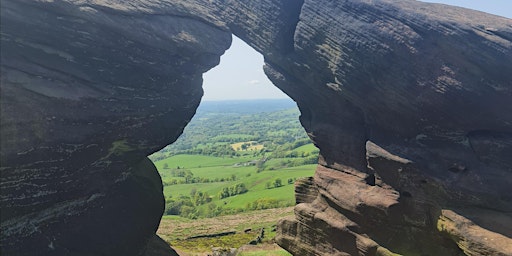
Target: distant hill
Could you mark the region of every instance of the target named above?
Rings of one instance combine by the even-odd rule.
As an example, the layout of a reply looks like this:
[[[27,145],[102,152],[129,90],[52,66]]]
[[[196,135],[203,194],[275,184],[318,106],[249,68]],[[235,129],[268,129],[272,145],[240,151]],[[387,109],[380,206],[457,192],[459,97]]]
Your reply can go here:
[[[283,146],[287,143],[300,143],[293,145],[288,145],[285,150],[289,150],[294,147],[310,143],[309,139],[306,134],[298,119],[300,114],[295,103],[289,99],[269,99],[265,100],[209,101],[202,102],[193,118],[177,141],[149,157],[155,161],[179,154],[199,154],[213,156],[240,156],[244,154],[238,148],[242,150],[249,149],[259,151],[250,153],[261,155],[266,152],[274,152],[278,147]]]
[[[288,109],[295,108],[297,107],[295,102],[288,98],[286,99],[270,99],[248,100],[237,100],[215,101],[202,101],[197,111],[197,114],[210,113],[212,112],[217,113],[237,113],[241,114],[260,113],[271,112]]]

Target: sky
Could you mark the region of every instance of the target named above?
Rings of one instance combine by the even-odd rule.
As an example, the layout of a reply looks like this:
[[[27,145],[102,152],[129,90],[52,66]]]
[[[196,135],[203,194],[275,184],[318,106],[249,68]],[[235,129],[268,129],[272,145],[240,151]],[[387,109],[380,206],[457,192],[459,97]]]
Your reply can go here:
[[[264,57],[235,36],[233,36],[233,42],[231,46],[221,58],[220,64],[203,75],[204,80],[203,85],[204,93],[203,100],[232,100],[255,99],[269,99],[286,98],[288,97],[270,82],[263,71]],[[425,2],[442,3],[452,5],[459,6],[494,14],[505,17],[512,18],[512,0],[421,0]]]
[[[261,99],[278,98],[287,98],[287,96],[271,83],[264,73],[263,68],[264,63],[263,56],[234,35],[231,47],[221,57],[220,64],[203,75],[203,85],[204,93],[203,100]]]

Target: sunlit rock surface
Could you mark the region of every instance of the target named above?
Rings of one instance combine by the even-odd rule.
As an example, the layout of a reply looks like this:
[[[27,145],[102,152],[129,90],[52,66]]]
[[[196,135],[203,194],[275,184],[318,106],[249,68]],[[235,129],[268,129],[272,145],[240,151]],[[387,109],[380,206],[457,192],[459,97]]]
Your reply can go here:
[[[158,173],[146,156],[175,140],[194,113],[201,97],[201,74],[218,63],[219,57],[229,45],[233,32],[265,56],[265,71],[274,83],[296,101],[301,111],[301,123],[320,150],[320,161],[314,178],[298,181],[295,218],[280,221],[277,242],[294,255],[512,255],[512,196],[512,20],[460,8],[404,0],[288,1],[267,0],[249,1],[26,1],[3,0],[1,11],[1,233],[2,254],[14,255],[154,255],[172,253],[154,234],[163,210],[162,186]]]
[[[294,53],[283,58],[267,59],[266,71],[275,84],[296,100],[302,113],[301,122],[320,149],[321,159],[311,189],[318,189],[319,195],[315,201],[300,204],[295,208],[296,219],[281,221],[278,243],[296,255],[389,255],[393,253],[408,255],[512,255],[512,201],[512,75],[508,70],[512,70],[512,20],[460,8],[409,1],[305,1],[294,36]]]

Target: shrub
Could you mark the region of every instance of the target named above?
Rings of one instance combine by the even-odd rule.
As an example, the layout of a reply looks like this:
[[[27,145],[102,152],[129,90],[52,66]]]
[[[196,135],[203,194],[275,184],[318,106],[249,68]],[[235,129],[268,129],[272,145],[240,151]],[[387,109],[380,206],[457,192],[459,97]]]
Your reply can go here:
[[[247,204],[246,207],[249,210],[260,210],[273,208],[277,208],[281,206],[278,200],[274,199],[266,198],[260,198],[262,199],[257,199],[256,201]]]

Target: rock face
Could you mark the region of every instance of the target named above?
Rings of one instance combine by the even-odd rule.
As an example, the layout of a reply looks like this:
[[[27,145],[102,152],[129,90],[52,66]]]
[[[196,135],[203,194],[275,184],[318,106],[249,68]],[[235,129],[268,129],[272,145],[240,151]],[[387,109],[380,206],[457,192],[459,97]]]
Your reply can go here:
[[[4,255],[153,255],[174,253],[154,235],[163,211],[162,185],[157,172],[146,156],[175,140],[194,113],[202,95],[201,74],[218,63],[219,57],[229,45],[232,32],[264,55],[266,73],[276,85],[296,101],[301,111],[301,123],[320,150],[320,161],[314,178],[301,180],[297,185],[297,204],[294,218],[280,221],[277,243],[296,255],[512,255],[512,249],[512,115],[512,20],[460,8],[402,0],[317,0],[313,1],[271,0],[243,1],[224,0],[164,1],[53,1],[3,0],[1,11],[1,246]]]
[[[176,139],[195,112],[202,95],[202,73],[218,64],[220,55],[230,46],[231,34],[226,28],[191,15],[194,9],[171,3],[153,6],[143,2],[118,3],[110,2],[81,3],[74,1],[2,1],[1,104],[1,239],[2,255],[138,255],[145,252],[148,241],[153,241],[164,207],[161,179],[154,166],[146,156]]]
[[[266,72],[275,84],[296,100],[302,113],[301,122],[320,150],[321,158],[311,189],[318,189],[319,196],[313,201],[300,204],[295,209],[296,219],[282,221],[278,243],[296,255],[388,255],[392,253],[413,255],[512,255],[511,229],[512,213],[511,192],[512,176],[512,76],[509,71],[512,64],[512,21],[463,9],[408,1],[305,1],[295,33],[293,55],[280,59],[267,60]]]

